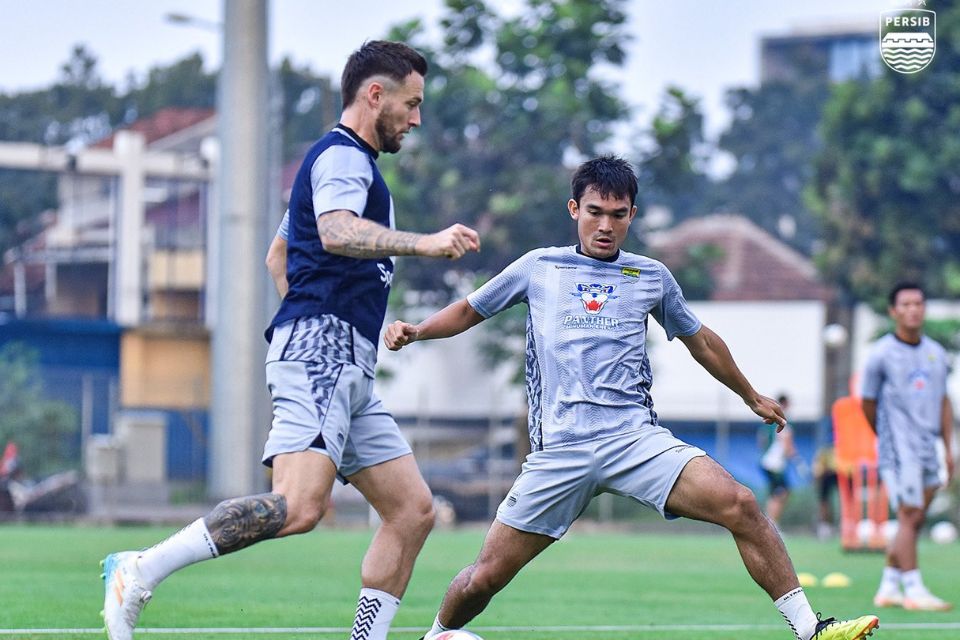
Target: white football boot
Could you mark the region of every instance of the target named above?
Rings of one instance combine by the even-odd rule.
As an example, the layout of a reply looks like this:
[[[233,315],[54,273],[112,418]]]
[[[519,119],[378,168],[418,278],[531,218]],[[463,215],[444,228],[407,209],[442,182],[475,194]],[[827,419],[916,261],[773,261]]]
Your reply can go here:
[[[105,588],[104,608],[102,613],[109,640],[132,640],[134,630],[141,612],[152,596],[151,591],[143,586],[136,563],[138,552],[122,552],[108,555],[101,563]]]
[[[904,597],[899,587],[890,588],[883,583],[876,593],[873,599],[874,606],[882,608],[901,607],[904,605]]]
[[[948,611],[952,609],[952,605],[948,602],[934,595],[924,587],[923,588],[909,591],[903,598],[903,606],[905,610],[922,611]]]

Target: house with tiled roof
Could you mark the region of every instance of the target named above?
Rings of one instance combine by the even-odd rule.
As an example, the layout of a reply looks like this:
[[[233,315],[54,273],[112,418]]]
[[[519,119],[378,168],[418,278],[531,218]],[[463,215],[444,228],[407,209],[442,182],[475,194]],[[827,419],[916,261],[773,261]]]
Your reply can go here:
[[[132,484],[162,488],[167,478],[201,478],[205,468],[193,452],[202,447],[210,390],[210,337],[206,322],[208,222],[213,201],[216,149],[216,118],[213,110],[168,108],[134,122],[81,150],[43,149],[47,157],[61,156],[61,164],[47,169],[57,172],[58,208],[36,216],[37,234],[6,253],[0,273],[0,339],[21,341],[38,351],[50,379],[45,381],[66,401],[81,407],[87,434],[113,433],[131,445],[118,448],[127,464],[143,471],[142,476],[126,478]],[[100,369],[92,371],[89,362],[102,353]]]
[[[123,128],[123,130],[142,134],[147,145],[155,149],[185,151],[195,148],[196,140],[215,135],[215,113],[214,109],[169,107],[160,110],[146,118],[140,119]],[[105,138],[97,142],[92,146],[102,148],[113,148],[116,131]]]
[[[710,261],[709,268],[712,286],[709,299],[715,301],[768,301],[827,300],[831,292],[820,280],[812,261],[743,216],[731,214],[715,214],[688,220],[672,228],[651,233],[645,238],[653,254],[672,269],[682,266],[689,258],[691,247],[712,246],[715,258]]]
[[[73,169],[59,174],[57,184],[59,207],[42,215],[42,231],[7,254],[0,276],[0,310],[22,317],[80,317],[119,320],[122,325],[169,321],[203,323],[204,242],[210,191],[206,178],[192,179],[167,178],[147,175],[137,189],[143,202],[131,213],[120,175]],[[203,156],[204,145],[215,138],[216,118],[212,109],[167,108],[120,129],[89,147],[94,150],[122,153],[120,138],[135,140],[142,153],[175,152],[185,156]],[[118,318],[117,274],[120,269],[118,257],[124,243],[136,243],[135,256],[143,285],[138,298],[134,317]]]

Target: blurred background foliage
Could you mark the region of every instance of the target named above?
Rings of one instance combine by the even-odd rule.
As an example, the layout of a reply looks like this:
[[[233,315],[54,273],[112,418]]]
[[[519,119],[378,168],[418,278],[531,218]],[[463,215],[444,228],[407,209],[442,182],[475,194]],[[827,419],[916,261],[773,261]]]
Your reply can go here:
[[[628,155],[639,171],[641,216],[648,206],[667,210],[673,223],[720,210],[741,214],[816,261],[825,282],[837,288],[845,301],[867,300],[880,310],[889,284],[908,277],[924,283],[931,298],[960,296],[960,5],[938,2],[938,40],[935,62],[922,73],[903,75],[884,68],[880,74],[833,84],[811,72],[794,81],[730,89],[726,98],[731,122],[713,141],[706,139],[701,101],[680,87],[669,87],[648,123],[636,119],[620,95],[620,85],[644,79],[623,77],[624,45],[630,39],[625,0],[527,0],[506,17],[481,0],[448,0],[437,30],[414,20],[395,26],[385,37],[407,40],[430,60],[422,127],[399,155],[383,157],[381,163],[397,205],[399,227],[429,232],[460,220],[479,229],[484,251],[455,264],[458,270],[480,274],[495,272],[533,247],[574,243],[576,231],[565,210],[571,171],[582,160],[610,150]],[[51,87],[0,96],[0,139],[69,146],[93,143],[121,126],[170,106],[213,108],[216,80],[198,53],[112,87],[100,77],[95,53],[78,44]],[[284,161],[293,161],[337,119],[336,79],[325,78],[287,58],[277,67],[274,82]],[[0,169],[0,252],[33,235],[43,222],[41,213],[57,206],[53,176]],[[397,286],[433,304],[443,304],[456,292],[444,270],[427,261],[408,260],[398,273]],[[692,248],[686,266],[692,300],[710,296],[709,264],[718,258],[710,248]],[[635,224],[630,250],[643,251],[642,224]]]
[[[79,445],[78,430],[79,420],[75,409],[66,403],[46,398],[39,374],[37,354],[19,343],[9,343],[0,347],[0,451],[10,442],[17,444],[21,469],[27,477],[38,478],[76,467],[79,459],[76,449]]]

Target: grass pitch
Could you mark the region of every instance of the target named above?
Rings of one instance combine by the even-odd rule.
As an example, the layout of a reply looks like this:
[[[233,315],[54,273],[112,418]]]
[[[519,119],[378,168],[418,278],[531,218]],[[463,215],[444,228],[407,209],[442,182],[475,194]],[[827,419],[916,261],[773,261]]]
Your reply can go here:
[[[730,536],[706,525],[696,533],[661,534],[573,532],[529,565],[470,627],[487,640],[614,640],[667,638],[681,640],[788,640],[792,637],[776,609],[746,574]],[[261,544],[241,552],[182,570],[162,584],[142,616],[138,636],[219,640],[238,638],[347,638],[359,587],[359,564],[372,532],[320,529],[310,534]],[[109,551],[147,547],[172,532],[172,528],[112,528],[0,525],[0,638],[87,640],[96,638],[103,593],[97,562]],[[484,533],[482,529],[433,532],[419,560],[411,583],[393,625],[392,640],[415,640],[430,625],[449,580],[475,557]],[[879,554],[842,554],[837,543],[790,536],[786,540],[797,569],[820,577],[837,570],[850,576],[854,584],[846,589],[807,588],[812,607],[828,616],[846,617],[872,612],[871,599],[884,561]],[[960,639],[960,613],[916,613],[882,610],[878,640]],[[933,591],[960,605],[960,545],[937,546],[924,541],[919,552],[925,579]]]

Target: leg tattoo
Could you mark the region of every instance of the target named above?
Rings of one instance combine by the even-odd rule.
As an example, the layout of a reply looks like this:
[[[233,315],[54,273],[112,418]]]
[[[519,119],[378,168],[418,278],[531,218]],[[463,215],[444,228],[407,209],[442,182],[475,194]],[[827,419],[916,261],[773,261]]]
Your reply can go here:
[[[226,500],[217,505],[212,512],[205,517],[204,522],[221,556],[244,548],[262,540],[272,538],[284,525],[287,513],[286,501],[283,495],[272,493],[258,495]]]

